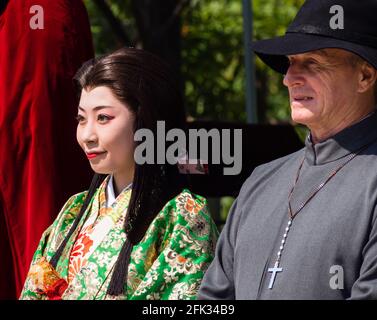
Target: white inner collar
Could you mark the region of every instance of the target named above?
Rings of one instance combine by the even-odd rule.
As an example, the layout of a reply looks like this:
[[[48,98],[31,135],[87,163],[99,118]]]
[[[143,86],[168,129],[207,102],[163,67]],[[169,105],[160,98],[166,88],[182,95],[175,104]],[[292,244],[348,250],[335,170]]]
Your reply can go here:
[[[111,175],[108,182],[107,187],[106,207],[110,207],[115,201],[116,200],[113,183],[113,175]]]
[[[106,192],[106,207],[109,207],[113,205],[116,200],[115,194],[114,187],[113,175],[111,174],[107,185]],[[128,189],[132,186],[132,183],[131,183],[123,189],[121,193]]]

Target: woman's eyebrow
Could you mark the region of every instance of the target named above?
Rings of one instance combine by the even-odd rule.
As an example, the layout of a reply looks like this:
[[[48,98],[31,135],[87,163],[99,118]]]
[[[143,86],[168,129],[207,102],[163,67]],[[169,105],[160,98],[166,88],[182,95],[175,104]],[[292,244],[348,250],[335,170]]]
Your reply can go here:
[[[109,108],[114,108],[111,106],[97,106],[93,108],[93,111],[102,110],[100,109]],[[86,112],[85,109],[80,106],[78,106],[78,109],[84,112]]]

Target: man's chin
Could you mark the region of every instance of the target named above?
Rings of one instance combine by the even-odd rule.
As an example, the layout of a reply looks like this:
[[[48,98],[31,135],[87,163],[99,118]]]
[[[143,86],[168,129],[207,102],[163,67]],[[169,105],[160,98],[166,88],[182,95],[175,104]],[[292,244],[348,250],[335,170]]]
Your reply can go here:
[[[314,119],[314,115],[303,112],[292,112],[291,117],[292,119],[295,123],[303,125],[308,126],[308,124],[312,123]]]

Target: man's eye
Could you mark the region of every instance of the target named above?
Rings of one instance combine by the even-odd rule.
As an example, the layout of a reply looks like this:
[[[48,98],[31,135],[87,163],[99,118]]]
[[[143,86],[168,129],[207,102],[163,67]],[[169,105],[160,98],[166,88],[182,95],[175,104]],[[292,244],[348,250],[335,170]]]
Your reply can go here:
[[[315,65],[318,63],[316,62],[318,61],[314,60],[311,59],[307,61],[306,64],[309,65]]]

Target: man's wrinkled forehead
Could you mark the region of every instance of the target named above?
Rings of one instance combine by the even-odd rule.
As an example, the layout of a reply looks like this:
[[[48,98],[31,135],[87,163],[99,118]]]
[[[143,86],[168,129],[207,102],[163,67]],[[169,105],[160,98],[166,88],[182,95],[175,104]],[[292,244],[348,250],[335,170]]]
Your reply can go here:
[[[289,59],[294,58],[298,58],[315,57],[326,58],[326,60],[337,60],[340,58],[347,58],[353,55],[352,54],[352,53],[346,50],[334,48],[324,48],[326,49],[321,49],[304,53],[297,54],[293,55],[287,55],[288,60]]]

